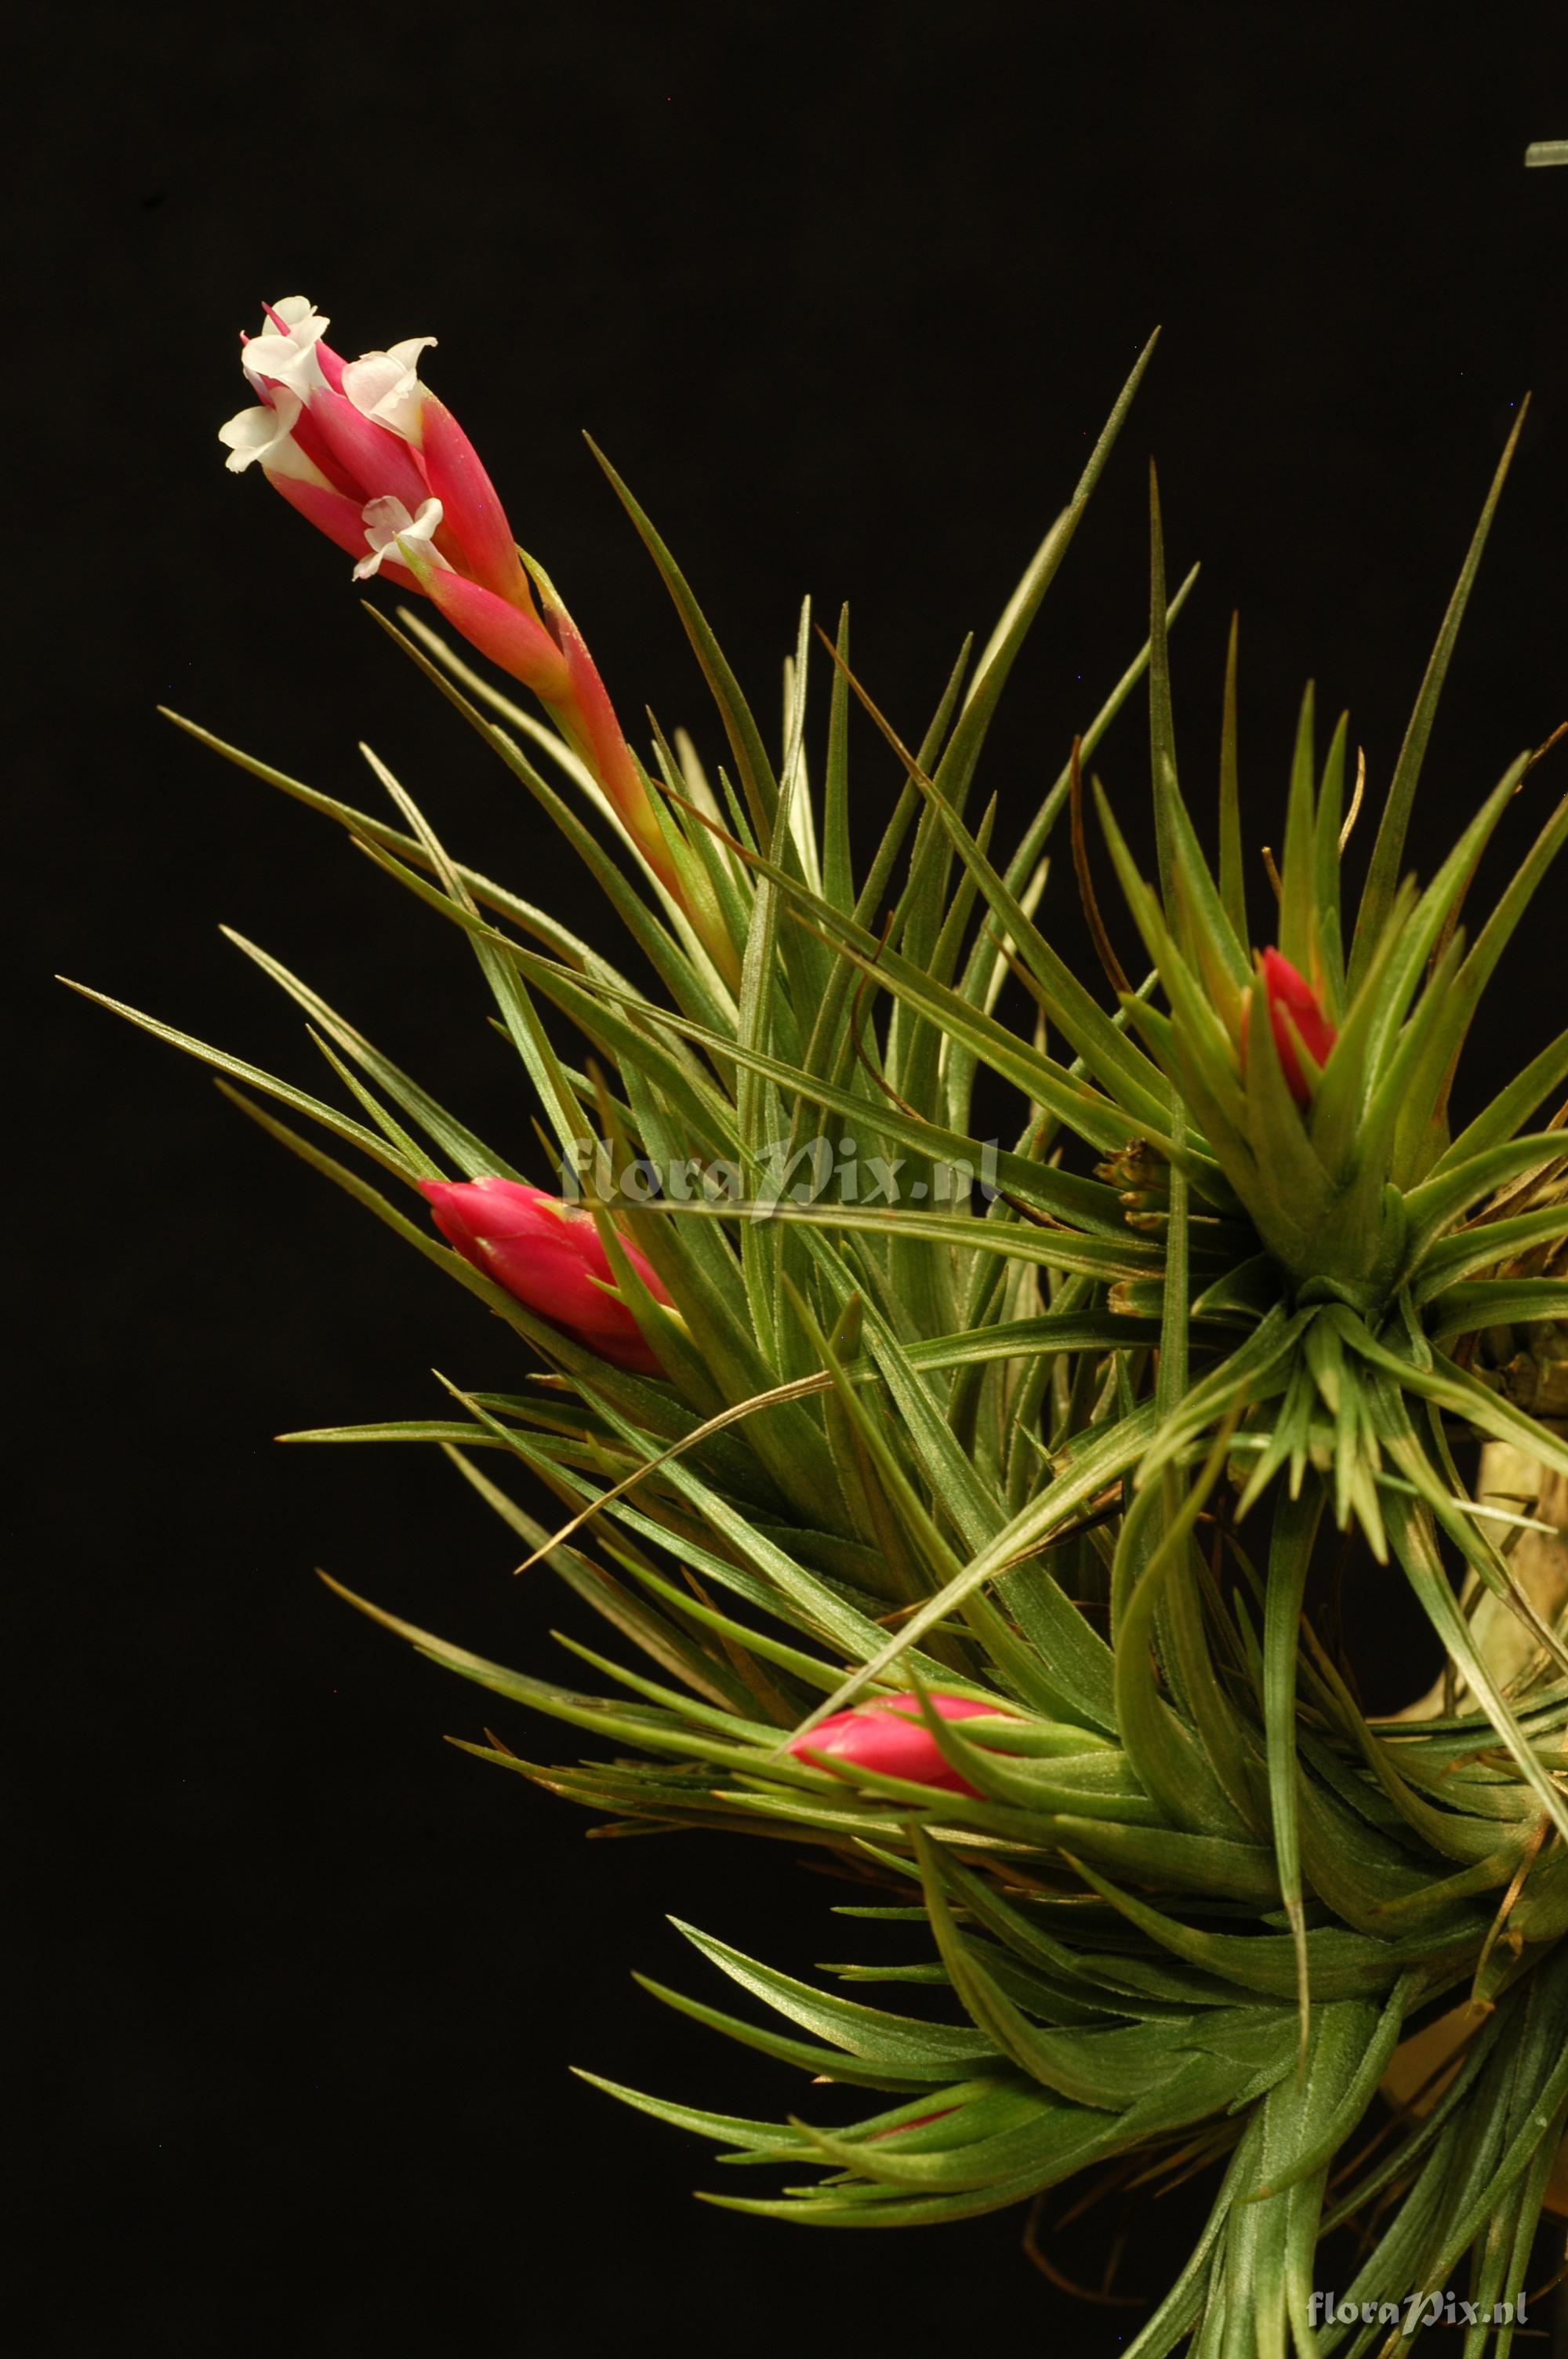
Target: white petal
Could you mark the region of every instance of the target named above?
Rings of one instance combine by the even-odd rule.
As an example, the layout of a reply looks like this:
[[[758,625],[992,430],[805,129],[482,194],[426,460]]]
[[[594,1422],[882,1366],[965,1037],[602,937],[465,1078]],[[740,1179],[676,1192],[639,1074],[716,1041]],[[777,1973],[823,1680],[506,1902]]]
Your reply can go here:
[[[326,333],[330,321],[318,313],[306,297],[289,297],[268,308],[260,333],[244,347],[243,364],[247,376],[287,386],[305,401],[326,383],[315,348]]]
[[[269,475],[283,474],[325,486],[326,479],[293,440],[292,429],[303,407],[297,395],[280,387],[272,405],[245,409],[229,420],[219,429],[219,439],[231,453],[225,462],[230,472],[242,473],[258,461]]]
[[[263,375],[271,386],[286,388],[304,401],[308,401],[312,394],[325,386],[325,379],[313,344],[301,344],[292,337],[259,340],[247,350],[258,355],[247,372]]]
[[[330,322],[318,312],[309,299],[301,296],[285,297],[269,308],[289,332],[294,333],[308,323],[315,323],[312,341],[319,339]],[[269,317],[261,331],[264,334],[279,332]]]
[[[417,358],[424,349],[436,343],[433,336],[404,340],[386,352],[370,353],[345,365],[341,389],[361,413],[412,442],[416,439],[419,397],[422,391],[416,373]]]
[[[367,503],[361,513],[371,554],[357,562],[352,578],[362,581],[378,574],[384,558],[398,558],[402,543],[424,544],[434,564],[444,567],[445,561],[430,544],[444,515],[440,500],[429,498],[421,503],[416,516],[411,517],[404,503],[393,496],[381,496]]]
[[[399,363],[387,353],[371,353],[345,364],[342,379],[342,389],[354,407],[366,416],[374,416],[376,403],[397,387],[406,373]]]

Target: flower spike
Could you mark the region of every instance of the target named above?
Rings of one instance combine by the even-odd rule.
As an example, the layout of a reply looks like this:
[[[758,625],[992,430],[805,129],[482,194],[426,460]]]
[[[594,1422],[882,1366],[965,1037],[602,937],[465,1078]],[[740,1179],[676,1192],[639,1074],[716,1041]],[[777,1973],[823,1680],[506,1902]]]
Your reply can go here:
[[[257,402],[219,429],[232,473],[257,466],[291,506],[355,559],[355,580],[384,576],[403,590],[427,595],[457,631],[537,696],[606,797],[648,866],[687,912],[724,972],[735,964],[729,940],[698,871],[680,872],[655,809],[645,775],[631,752],[586,645],[554,591],[546,589],[543,618],[501,499],[473,445],[451,413],[418,376],[419,359],[437,339],[421,335],[347,362],[325,342],[330,322],[302,296],[266,306],[261,332],[242,340],[242,366]]]

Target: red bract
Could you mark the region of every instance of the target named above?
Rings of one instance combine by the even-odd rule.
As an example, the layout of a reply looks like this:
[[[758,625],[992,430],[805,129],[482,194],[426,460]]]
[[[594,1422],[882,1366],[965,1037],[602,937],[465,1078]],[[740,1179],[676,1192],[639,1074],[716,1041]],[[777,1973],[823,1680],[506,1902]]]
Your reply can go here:
[[[539,1190],[497,1177],[466,1182],[420,1181],[437,1225],[452,1248],[529,1308],[589,1350],[626,1370],[657,1376],[663,1371],[621,1295],[591,1213]],[[670,1295],[644,1257],[627,1241],[626,1258],[654,1299],[667,1305]]]
[[[862,1767],[883,1774],[973,1797],[978,1791],[946,1759],[920,1714],[920,1699],[912,1692],[900,1692],[829,1716],[805,1734],[791,1741],[788,1750],[803,1761],[814,1755],[827,1755],[844,1762],[847,1767]],[[997,1714],[1000,1708],[971,1699],[937,1694],[927,1699],[934,1712],[948,1721]]]
[[[1257,969],[1265,992],[1271,1025],[1284,1079],[1296,1103],[1304,1108],[1310,1098],[1309,1083],[1297,1054],[1298,1040],[1321,1071],[1338,1038],[1336,1028],[1327,1016],[1314,991],[1301,973],[1272,946],[1257,956]],[[1246,1028],[1241,1037],[1242,1071],[1246,1066]]]

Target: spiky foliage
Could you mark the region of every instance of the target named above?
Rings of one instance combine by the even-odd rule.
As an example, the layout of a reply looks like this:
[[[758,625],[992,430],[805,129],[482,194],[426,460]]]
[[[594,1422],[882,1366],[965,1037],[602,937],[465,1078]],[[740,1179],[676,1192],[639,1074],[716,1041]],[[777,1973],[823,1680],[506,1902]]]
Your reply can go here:
[[[1452,1136],[1449,1088],[1479,997],[1568,826],[1561,803],[1468,941],[1459,907],[1531,759],[1514,760],[1428,882],[1406,880],[1406,830],[1438,695],[1508,458],[1494,485],[1393,774],[1354,925],[1341,920],[1346,724],[1317,770],[1310,695],[1300,718],[1273,909],[1249,919],[1240,848],[1266,821],[1238,792],[1231,669],[1215,870],[1179,787],[1170,704],[1167,600],[1155,504],[1151,633],[1024,826],[974,788],[997,698],[1081,520],[1144,361],[978,663],[965,650],[913,748],[878,715],[897,763],[897,800],[868,869],[851,862],[848,624],[824,664],[803,614],[777,766],[674,557],[611,473],[688,632],[729,743],[715,794],[687,741],[651,747],[670,861],[726,929],[716,955],[645,861],[635,883],[557,781],[584,785],[575,755],[411,620],[385,627],[560,829],[658,980],[654,998],[543,910],[462,864],[378,759],[397,823],[337,801],[193,729],[224,756],[344,827],[396,885],[466,936],[563,1162],[587,1139],[665,1174],[665,1194],[616,1211],[669,1290],[671,1311],[640,1288],[599,1196],[600,1234],[665,1378],[613,1369],[534,1317],[368,1180],[239,1091],[247,1111],[508,1322],[548,1373],[507,1393],[453,1389],[439,1416],[296,1437],[438,1445],[519,1540],[611,1626],[610,1653],[566,1642],[597,1686],[510,1670],[384,1614],[378,1617],[463,1678],[593,1739],[590,1759],[535,1764],[498,1738],[471,1750],[612,1819],[771,1835],[836,1854],[882,1896],[838,1913],[908,1925],[907,1965],[838,1969],[849,1991],[808,1987],[694,1931],[696,1949],[772,2021],[660,1989],[668,2004],[870,2105],[830,2125],[741,2119],[619,2089],[629,2103],[715,2139],[727,2163],[782,2169],[784,2191],[715,2200],[818,2225],[949,2221],[1021,2201],[1116,2158],[1124,2175],[1223,2165],[1209,2228],[1134,2352],[1366,2351],[1383,2330],[1313,2330],[1317,2240],[1337,2222],[1366,2223],[1353,2301],[1451,2283],[1467,2256],[1478,2302],[1517,2292],[1568,2107],[1568,1649],[1511,1577],[1509,1515],[1476,1503],[1455,1453],[1479,1433],[1568,1473],[1568,1443],[1534,1413],[1555,1404],[1568,1296],[1561,1133],[1529,1125],[1568,1073],[1565,1032]],[[515,1170],[264,951],[239,945],[297,1001],[354,1113],[136,1016],[401,1184]],[[1335,1524],[1375,1585],[1405,1577],[1433,1619],[1472,1710],[1417,1723],[1369,1723],[1336,1644],[1303,1614],[1314,1546]],[[1080,776],[1147,674],[1157,876],[1145,881],[1098,788],[1105,840],[1152,971],[1128,988],[1094,898]],[[859,1698],[913,1687],[938,1750],[972,1793],[824,1766],[787,1745]],[[1398,2117],[1369,2158],[1345,2162],[1405,2027],[1469,1999],[1460,2068],[1433,2107]],[[1266,1015],[1251,945],[1266,938],[1311,979],[1340,1037],[1297,1103]],[[1111,995],[1071,971],[1039,924],[1046,842],[1065,815]],[[1524,1669],[1496,1678],[1454,1601],[1444,1550],[1530,1626]],[[879,1975],[944,1990],[944,2020],[868,2004],[858,1987]],[[1015,1100],[1011,1141],[989,1162],[972,1112],[979,1075]],[[807,675],[828,681],[822,794],[807,791]],[[551,1530],[507,1490],[507,1471],[542,1482],[566,1513]],[[1010,974],[1034,1003],[1032,1038],[996,1013]],[[1000,1707],[959,1723],[929,1709],[933,1690]],[[994,1180],[983,1201],[953,1196],[962,1166]]]

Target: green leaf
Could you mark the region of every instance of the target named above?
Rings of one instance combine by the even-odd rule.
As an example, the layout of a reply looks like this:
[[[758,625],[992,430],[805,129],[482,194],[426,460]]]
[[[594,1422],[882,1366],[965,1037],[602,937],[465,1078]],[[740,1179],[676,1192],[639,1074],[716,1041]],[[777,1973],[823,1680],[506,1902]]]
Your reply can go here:
[[[1568,1282],[1545,1278],[1528,1278],[1517,1280],[1487,1280],[1444,1287],[1431,1303],[1423,1324],[1434,1343],[1494,1326],[1568,1320]]]
[[[1221,726],[1219,802],[1219,896],[1236,939],[1243,944],[1250,942],[1245,888],[1245,865],[1239,809],[1237,702],[1238,617],[1233,611],[1227,646]]]
[[[674,1917],[670,1923],[706,1958],[739,1985],[799,2027],[852,2057],[862,2066],[892,2069],[904,2078],[916,2076],[927,2082],[973,2075],[977,2068],[999,2060],[995,2044],[980,2030],[969,2026],[953,2027],[919,2020],[820,1992],[793,1977],[784,1975]]]
[[[1406,836],[1413,800],[1442,691],[1467,602],[1528,408],[1528,396],[1521,406],[1499,462],[1455,588],[1444,619],[1394,769],[1357,914],[1349,963],[1349,982],[1353,991],[1369,962],[1390,910],[1403,864]]]
[[[587,1121],[519,975],[480,930],[470,934],[475,953],[509,1035],[541,1100],[562,1148],[569,1154],[573,1144],[590,1136]],[[445,896],[475,919],[478,910],[418,809],[392,775],[365,749],[382,782],[427,851]]]
[[[1004,873],[1009,889],[1022,896],[1057,819],[1069,802],[1072,766],[1070,759],[1060,771],[1026,829]],[[1145,674],[1151,658],[1151,645],[1147,640],[1079,738],[1080,766],[1086,768],[1110,725]],[[1169,602],[1165,614],[1166,633],[1173,626],[1196,582],[1200,568],[1195,563]],[[977,944],[970,964],[981,955],[982,945]]]
[[[1512,1082],[1492,1098],[1476,1120],[1452,1143],[1433,1167],[1432,1180],[1437,1181],[1510,1138],[1513,1133],[1568,1076],[1568,1033],[1566,1029],[1535,1058]]]
[[[585,864],[678,1005],[689,1006],[712,1021],[721,1016],[727,1000],[727,984],[676,900],[653,878],[682,940],[678,947],[631,884],[557,793],[548,785],[507,732],[488,722],[456,684],[378,609],[368,608],[373,619],[519,779]],[[537,935],[541,931],[529,907],[450,863],[456,875],[475,901],[486,901]],[[615,972],[583,945],[556,942],[547,931],[543,938],[589,971]],[[643,855],[596,788],[592,792],[620,837],[640,859]],[[559,747],[569,771],[591,788],[592,782],[568,749]],[[423,840],[416,838],[420,857],[434,866]],[[449,669],[467,673],[444,658]]]
[[[1457,1161],[1448,1161],[1407,1196],[1409,1232],[1408,1270],[1418,1271],[1435,1241],[1476,1203],[1508,1181],[1524,1174],[1539,1171],[1561,1158],[1564,1144],[1562,1133],[1550,1131],[1501,1140]]]
[[[275,959],[231,928],[220,929],[227,938],[291,996],[338,1049],[367,1072],[426,1132],[457,1169],[470,1178],[493,1175],[517,1180],[523,1177],[373,1046],[316,993]]]
[[[729,740],[753,826],[764,841],[773,826],[779,791],[761,735],[748,704],[692,592],[667,549],[633,495],[589,436],[584,439],[633,521],[672,597],[715,701]]]
[[[60,976],[68,990],[120,1016],[154,1037],[212,1067],[216,1071],[259,1091],[311,1119],[342,1142],[354,1146],[386,1170],[414,1186],[419,1174],[386,1139],[307,1093],[241,1060],[162,1023],[92,989]]]
[[[1122,2112],[1139,2098],[1172,2079],[1183,2062],[1177,2025],[1151,2023],[1087,2034],[1038,2028],[1006,1994],[956,1924],[944,1890],[940,1852],[917,1827],[913,1835],[931,1924],[955,1990],[973,2022],[1015,2066],[1045,2087],[1076,2103],[1111,2112]]]
[[[1340,878],[1340,843],[1348,715],[1341,713],[1332,739],[1318,791],[1315,823],[1314,905],[1314,932],[1325,1004],[1331,1018],[1338,1023],[1344,1008],[1346,974],[1341,927]]]
[[[647,2095],[579,2067],[571,2067],[574,2076],[632,2107],[672,2126],[691,2131],[722,2144],[747,2148],[775,2149],[807,2147],[806,2135],[787,2124],[767,2123],[699,2110]]]
[[[1537,1246],[1550,1244],[1568,1234],[1568,1204],[1557,1203],[1508,1219],[1484,1223],[1440,1242],[1429,1250],[1411,1288],[1411,1299],[1418,1307],[1478,1269],[1492,1268]]]
[[[1276,1501],[1269,1556],[1263,1636],[1263,1708],[1271,1821],[1280,1884],[1295,1946],[1303,2053],[1310,2030],[1311,1992],[1301,1864],[1297,1748],[1296,1657],[1306,1582],[1323,1506],[1322,1490],[1314,1484],[1302,1498]]]
[[[805,1736],[818,1721],[855,1701],[876,1678],[902,1658],[976,1590],[1011,1567],[1039,1554],[1085,1505],[1139,1460],[1154,1426],[1152,1405],[1085,1439],[1067,1466],[975,1557],[958,1577],[919,1608],[870,1660],[861,1665],[796,1733]]]
[[[1300,709],[1290,781],[1281,878],[1278,944],[1283,955],[1303,974],[1310,976],[1316,962],[1317,853],[1314,803],[1314,703],[1313,684],[1308,682]]]

